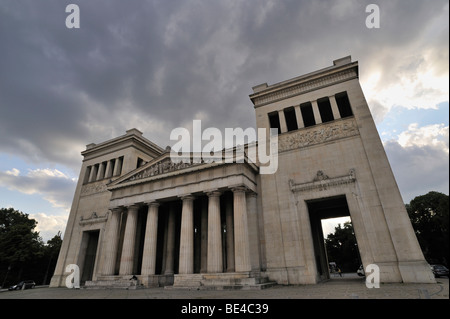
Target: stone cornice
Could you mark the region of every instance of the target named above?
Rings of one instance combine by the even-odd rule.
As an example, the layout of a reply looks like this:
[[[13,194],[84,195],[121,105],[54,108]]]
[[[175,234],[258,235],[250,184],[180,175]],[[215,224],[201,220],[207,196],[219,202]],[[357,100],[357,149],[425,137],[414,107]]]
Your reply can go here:
[[[250,96],[255,108],[298,95],[324,87],[353,79],[358,77],[358,62],[353,62],[342,66],[327,68],[319,71],[266,87],[257,86],[256,92]]]
[[[161,155],[164,151],[163,149],[154,143],[143,137],[141,132],[135,129],[129,129],[126,134],[101,143],[97,144],[92,143],[87,145],[86,150],[81,153],[85,160],[101,155],[105,152],[111,152],[111,150],[117,151],[118,150],[133,145],[137,148],[139,148],[146,153],[150,152],[156,156]]]

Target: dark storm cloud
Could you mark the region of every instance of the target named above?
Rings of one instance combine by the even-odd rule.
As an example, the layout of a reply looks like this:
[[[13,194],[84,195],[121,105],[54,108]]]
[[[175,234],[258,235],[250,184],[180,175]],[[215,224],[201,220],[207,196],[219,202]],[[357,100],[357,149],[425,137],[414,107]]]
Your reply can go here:
[[[168,143],[170,129],[190,122],[201,113],[204,127],[254,127],[254,111],[248,98],[252,86],[265,82],[271,84],[330,65],[332,60],[350,54],[366,69],[378,64],[385,72],[396,68],[403,49],[409,47],[443,9],[446,1],[379,1],[382,17],[380,30],[370,30],[365,27],[366,7],[371,1],[114,1],[17,1],[1,0],[0,5],[0,146],[0,152],[12,153],[36,162],[58,162],[78,170],[80,154],[86,143],[102,141],[124,133],[127,128],[136,127],[144,132],[145,136],[164,147]],[[68,3],[76,3],[80,6],[81,29],[67,29],[65,8]],[[441,47],[449,41],[440,37],[429,40]],[[384,72],[387,81],[394,81],[396,77]]]

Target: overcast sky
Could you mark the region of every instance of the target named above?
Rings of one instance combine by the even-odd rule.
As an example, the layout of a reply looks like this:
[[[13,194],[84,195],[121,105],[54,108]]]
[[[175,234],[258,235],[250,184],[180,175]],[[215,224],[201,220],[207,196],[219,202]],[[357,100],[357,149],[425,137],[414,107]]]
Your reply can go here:
[[[266,82],[272,84],[332,65],[333,60],[349,55],[360,65],[360,80],[405,202],[434,189],[448,194],[449,184],[449,91],[449,6],[447,0],[362,1],[358,0],[323,1],[277,0],[172,0],[168,1],[122,0],[87,0],[83,1],[41,0],[0,0],[0,207],[12,207],[29,214],[39,222],[38,229],[46,241],[65,227],[82,159],[80,154],[88,143],[97,143],[124,134],[127,129],[137,127],[148,138],[162,147],[174,143],[169,140],[170,129],[192,125],[192,119],[201,119],[204,127],[255,127],[254,110],[248,96],[255,85]],[[66,5],[78,4],[80,11],[80,28],[67,29],[66,24]],[[376,3],[380,9],[380,28],[366,28],[366,5]]]

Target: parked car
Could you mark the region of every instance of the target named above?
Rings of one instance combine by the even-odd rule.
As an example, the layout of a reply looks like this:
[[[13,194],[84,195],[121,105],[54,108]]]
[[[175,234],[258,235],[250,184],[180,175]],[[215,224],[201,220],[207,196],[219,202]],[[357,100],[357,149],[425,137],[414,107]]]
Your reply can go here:
[[[449,272],[448,268],[444,266],[439,264],[434,264],[436,265],[430,265],[431,268],[433,273],[436,278],[443,276],[449,276]]]
[[[363,266],[364,265],[360,265],[360,266],[357,271],[358,276],[365,276],[365,272]]]
[[[33,288],[35,287],[35,282],[32,280],[25,280],[27,281],[22,281],[17,284],[12,286],[7,289],[9,290],[17,290]]]

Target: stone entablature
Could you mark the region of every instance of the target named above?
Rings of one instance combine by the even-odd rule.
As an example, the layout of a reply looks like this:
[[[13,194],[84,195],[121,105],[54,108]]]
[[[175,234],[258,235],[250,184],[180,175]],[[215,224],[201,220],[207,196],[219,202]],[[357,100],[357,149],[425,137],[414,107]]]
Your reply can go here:
[[[358,135],[359,133],[358,127],[354,118],[348,118],[334,121],[330,123],[325,123],[315,126],[281,134],[278,138],[279,148],[279,152],[287,151],[315,145],[326,142],[333,141],[339,139]]]
[[[190,171],[183,170],[181,174],[178,171],[164,174],[164,178],[159,178],[159,175],[116,185],[108,188],[111,192],[110,207],[125,206],[136,203],[172,198],[176,198],[185,194],[190,194],[203,193],[212,190],[226,190],[241,185],[247,187],[250,192],[257,192],[257,184],[256,180],[257,172],[248,163],[232,164],[222,164],[210,163],[208,164],[202,164],[204,169],[200,169],[200,164]]]
[[[269,86],[266,84],[257,86],[253,88],[255,93],[249,96],[251,99],[255,106],[255,108],[282,100],[312,91],[341,82],[350,80],[358,77],[357,67],[357,63],[350,63],[343,67],[339,66],[336,66],[322,70],[300,77],[294,79]],[[343,68],[340,71],[339,68]]]

